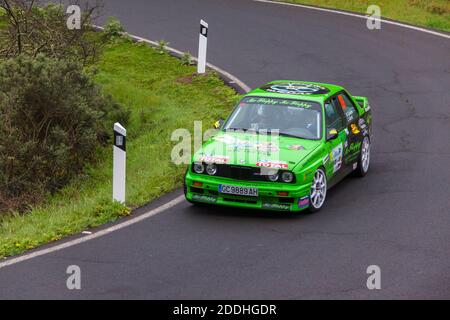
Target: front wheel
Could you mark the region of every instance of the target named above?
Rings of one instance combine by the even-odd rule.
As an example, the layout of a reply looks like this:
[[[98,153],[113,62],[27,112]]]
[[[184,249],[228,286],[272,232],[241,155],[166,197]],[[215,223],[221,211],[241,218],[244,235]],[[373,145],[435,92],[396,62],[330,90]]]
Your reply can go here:
[[[369,137],[365,136],[362,143],[360,155],[358,163],[358,167],[356,171],[356,175],[360,177],[363,177],[368,173],[370,165],[370,141]]]
[[[309,211],[312,213],[319,211],[322,207],[324,205],[327,193],[327,180],[326,175],[323,169],[319,168],[316,172],[311,186]]]

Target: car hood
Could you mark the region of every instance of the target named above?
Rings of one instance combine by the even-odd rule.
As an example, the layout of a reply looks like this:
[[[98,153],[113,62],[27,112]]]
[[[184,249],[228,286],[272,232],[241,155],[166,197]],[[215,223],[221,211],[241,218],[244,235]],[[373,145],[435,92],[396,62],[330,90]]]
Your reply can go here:
[[[320,141],[309,140],[292,137],[279,136],[277,141],[270,136],[266,135],[260,135],[252,133],[221,132],[216,135],[205,142],[200,150],[193,156],[193,161],[200,162],[236,165],[273,168],[291,170],[315,149],[320,145]]]

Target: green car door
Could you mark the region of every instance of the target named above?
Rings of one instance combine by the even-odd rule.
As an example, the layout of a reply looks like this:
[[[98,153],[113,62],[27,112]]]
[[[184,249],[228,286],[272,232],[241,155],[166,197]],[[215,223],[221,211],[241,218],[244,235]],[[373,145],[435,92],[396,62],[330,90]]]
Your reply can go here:
[[[357,162],[359,155],[362,143],[363,135],[360,129],[359,124],[360,117],[358,112],[355,106],[350,98],[346,92],[343,91],[337,95],[335,99],[335,103],[338,104],[344,115],[346,126],[347,139],[344,143],[344,162],[347,167],[352,167]]]
[[[325,102],[324,111],[325,109],[326,137],[326,147],[328,154],[324,160],[324,165],[327,177],[328,180],[332,182],[337,180],[345,174],[344,165],[344,152],[345,142],[347,139],[346,126],[346,122],[342,113],[337,104],[333,103],[332,99]]]

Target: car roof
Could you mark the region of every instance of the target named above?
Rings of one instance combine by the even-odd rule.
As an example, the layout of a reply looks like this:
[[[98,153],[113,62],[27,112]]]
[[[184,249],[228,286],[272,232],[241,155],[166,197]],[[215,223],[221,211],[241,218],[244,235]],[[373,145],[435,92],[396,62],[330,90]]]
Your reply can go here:
[[[277,98],[292,99],[311,101],[322,103],[331,96],[344,89],[343,87],[337,85],[322,83],[293,80],[276,80],[266,84],[249,92],[246,96],[257,96]]]

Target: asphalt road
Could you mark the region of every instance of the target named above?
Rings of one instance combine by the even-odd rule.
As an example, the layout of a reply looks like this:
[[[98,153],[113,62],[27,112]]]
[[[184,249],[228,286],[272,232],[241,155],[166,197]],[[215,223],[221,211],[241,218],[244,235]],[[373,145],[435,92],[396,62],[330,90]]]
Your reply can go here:
[[[185,202],[140,223],[86,243],[0,269],[0,298],[147,298],[151,299],[212,298],[275,298],[297,299],[302,298],[450,298],[450,58],[450,40],[386,24],[380,30],[370,31],[362,19],[298,8],[240,0],[137,0],[131,1],[107,0],[106,15],[114,14],[120,18],[129,32],[155,40],[166,39],[173,47],[196,54],[200,18],[209,22],[209,61],[232,73],[253,87],[274,79],[297,79],[341,84],[356,95],[369,96],[374,114],[374,138],[371,171],[365,179],[348,178],[330,191],[327,205],[319,214],[297,216],[230,209],[195,208]],[[66,289],[67,265],[80,265],[82,272],[82,291],[70,291]],[[382,270],[382,290],[369,291],[366,287],[366,267],[377,264]]]

